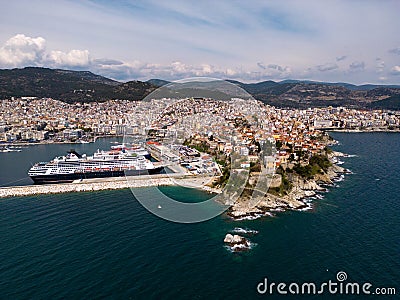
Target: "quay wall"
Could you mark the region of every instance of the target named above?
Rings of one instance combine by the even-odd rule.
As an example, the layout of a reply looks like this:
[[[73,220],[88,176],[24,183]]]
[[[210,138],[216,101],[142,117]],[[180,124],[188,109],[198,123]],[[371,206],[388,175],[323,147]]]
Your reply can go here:
[[[126,177],[101,178],[95,179],[88,179],[71,183],[36,185],[18,186],[6,187],[0,188],[0,198],[26,196],[30,195],[49,194],[76,192],[86,192],[104,190],[108,190],[130,188],[148,187],[153,186],[159,186],[176,185],[176,179],[185,178],[189,175],[175,174],[161,174],[157,175],[150,175]]]

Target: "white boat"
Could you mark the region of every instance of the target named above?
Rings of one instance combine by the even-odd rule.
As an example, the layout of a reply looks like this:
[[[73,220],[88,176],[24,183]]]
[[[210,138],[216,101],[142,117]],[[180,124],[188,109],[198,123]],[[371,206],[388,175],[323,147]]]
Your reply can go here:
[[[0,151],[1,152],[5,153],[10,152],[20,152],[23,150],[16,148],[12,148],[12,149],[8,147],[3,147],[5,148],[1,148]]]

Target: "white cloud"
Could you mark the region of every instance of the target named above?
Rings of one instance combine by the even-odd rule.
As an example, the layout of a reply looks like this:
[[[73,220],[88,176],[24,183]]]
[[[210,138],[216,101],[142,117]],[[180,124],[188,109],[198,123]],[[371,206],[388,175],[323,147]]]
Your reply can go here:
[[[49,64],[53,66],[59,67],[63,66],[68,67],[86,67],[90,64],[90,60],[89,51],[87,50],[72,50],[68,52],[56,51],[52,51],[48,54],[46,58]]]
[[[232,68],[226,68],[209,64],[203,64],[197,65],[187,64],[180,61],[175,61],[169,64],[156,64],[146,63],[138,61],[135,61],[131,63],[125,63],[117,65],[91,65],[91,70],[102,75],[111,77],[118,80],[133,80],[131,79],[146,80],[152,78],[159,78],[169,80],[174,80],[192,77],[208,77],[230,79],[255,80],[260,80],[271,77],[273,72],[257,72]],[[280,78],[278,72],[277,75],[272,78]]]
[[[28,65],[37,65],[41,63],[43,56],[45,52],[46,42],[44,38],[40,37],[34,38],[26,36],[23,34],[17,34],[6,41],[4,45],[0,49],[0,65],[3,67],[16,67]]]
[[[361,62],[359,61],[354,61],[356,62],[352,62],[349,66],[350,70],[353,71],[360,71],[365,69],[365,64],[362,60]]]
[[[253,75],[258,74],[260,78],[271,77],[269,78],[274,78],[278,79],[285,78],[291,74],[291,68],[287,66],[283,66],[276,64],[269,64],[267,65],[261,62],[257,62],[257,66],[262,69],[262,71],[253,73]]]
[[[336,64],[332,63],[325,63],[327,64],[319,65],[317,66],[317,70],[321,72],[331,71],[339,68],[340,67]]]
[[[277,71],[281,72],[285,72],[287,69],[287,67],[283,67],[279,65],[275,64],[269,64],[267,67],[271,69],[277,70]]]
[[[396,47],[396,48],[391,49],[390,48],[389,53],[391,53],[395,54],[400,55],[400,47]]]
[[[264,69],[264,70],[268,68],[261,62],[258,62],[257,65],[259,67],[262,69]]]
[[[294,1],[253,1],[249,4],[241,1],[202,1],[196,5],[176,0],[164,1],[59,1],[43,0],[32,5],[28,0],[8,1],[2,8],[2,26],[0,36],[2,43],[17,32],[34,32],[46,37],[50,48],[64,52],[53,55],[53,63],[85,66],[86,58],[68,52],[72,49],[89,49],[92,58],[103,57],[120,60],[123,64],[89,60],[89,68],[103,72],[114,72],[114,76],[130,78],[137,75],[141,78],[155,74],[170,76],[175,74],[198,73],[223,74],[220,76],[245,76],[241,79],[286,76],[279,73],[279,69],[267,68],[270,62],[279,66],[289,66],[292,79],[310,75],[307,79],[333,81],[345,80],[356,83],[376,80],[378,71],[374,58],[380,56],[387,66],[399,65],[400,48],[397,39],[400,26],[398,15],[398,1],[353,1],[340,0],[334,1]],[[42,52],[28,51],[31,55],[16,55],[19,59],[15,58],[13,52],[2,47],[0,53],[0,66],[46,65],[51,63],[43,61]],[[353,61],[365,61],[365,72],[349,72],[349,64]],[[137,60],[153,64],[143,63],[143,69],[130,65]],[[178,61],[185,65],[170,66],[172,61]],[[380,74],[388,77],[388,81],[398,79],[389,76],[390,67],[387,74]],[[333,64],[326,66],[326,62],[336,63],[338,67]],[[257,67],[256,63],[265,61]],[[311,66],[313,71],[306,71]]]
[[[0,67],[14,67],[37,66],[60,67],[86,67],[90,65],[90,56],[88,50],[71,50],[67,52],[56,50],[50,51],[50,53],[46,53],[46,40],[42,37],[30,37],[23,34],[17,34],[6,41],[0,49]]]
[[[203,76],[250,81],[293,79],[301,79],[331,81],[344,81],[358,83],[368,82],[379,80],[388,83],[395,82],[400,72],[400,68],[394,56],[387,53],[388,46],[379,54],[379,58],[375,58],[352,55],[346,56],[336,56],[342,54],[343,50],[338,51],[334,55],[327,53],[325,58],[316,56],[314,60],[310,53],[307,59],[301,56],[291,56],[284,52],[286,48],[282,48],[283,53],[279,56],[270,55],[267,53],[260,59],[259,54],[251,52],[253,48],[247,48],[249,52],[244,60],[240,59],[228,64],[224,59],[216,61],[214,55],[221,55],[213,52],[211,56],[203,55],[200,63],[198,57],[194,60],[187,56],[180,54],[176,58],[172,56],[167,59],[160,59],[155,56],[150,59],[139,59],[141,53],[137,54],[134,47],[135,58],[104,55],[99,58],[93,57],[89,50],[70,49],[60,48],[46,50],[46,45],[51,45],[53,41],[48,42],[42,37],[30,37],[23,34],[18,34],[6,40],[0,48],[0,68],[34,66],[73,69],[85,69],[104,76],[119,80],[146,80],[152,78],[159,78],[169,80],[174,80],[190,77]],[[346,61],[350,58],[354,59],[352,63]],[[385,67],[395,65],[392,69]]]
[[[228,68],[227,67],[226,72],[227,77],[232,77],[236,75],[238,73],[232,69]]]
[[[171,63],[171,71],[178,74],[181,73],[186,73],[188,70],[187,66],[183,63],[179,61],[178,61]]]
[[[396,75],[400,75],[400,65],[398,65],[394,66],[391,70],[391,74]]]
[[[210,74],[214,71],[214,67],[212,65],[208,64],[203,64],[201,65],[203,74]]]
[[[122,65],[123,63],[123,62],[118,60],[112,59],[103,58],[101,59],[96,59],[92,60],[93,65],[94,64],[103,65]]]
[[[385,67],[385,61],[384,61],[380,58],[376,58],[375,62],[376,62],[375,66],[378,73],[382,73],[384,71]]]

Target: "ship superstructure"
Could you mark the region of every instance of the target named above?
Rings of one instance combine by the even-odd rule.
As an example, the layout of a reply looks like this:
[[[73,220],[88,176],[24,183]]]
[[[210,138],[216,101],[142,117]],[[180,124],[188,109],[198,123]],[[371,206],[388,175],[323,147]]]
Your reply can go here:
[[[73,150],[69,151],[67,155],[55,157],[51,162],[40,162],[36,164],[29,170],[28,174],[35,183],[39,184],[44,183],[71,182],[75,180],[91,178],[114,177],[148,174],[154,174],[162,172],[163,166],[155,166],[147,157],[151,156],[146,150],[142,148],[115,147],[109,151],[105,151],[97,150],[93,155],[89,156],[85,154],[81,155]]]

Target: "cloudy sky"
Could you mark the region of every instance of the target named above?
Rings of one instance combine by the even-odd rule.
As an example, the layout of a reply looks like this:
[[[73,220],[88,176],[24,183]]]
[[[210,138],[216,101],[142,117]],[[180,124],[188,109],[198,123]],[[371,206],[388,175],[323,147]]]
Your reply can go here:
[[[122,81],[134,79],[140,80],[159,78],[171,80],[197,76],[205,76],[236,79],[248,82],[265,80],[304,79],[338,82],[400,84],[400,1],[379,0],[269,1],[151,1],[111,1],[103,0],[81,1],[46,0],[40,1],[2,0],[0,26],[0,68],[10,68],[32,66],[86,70]]]

